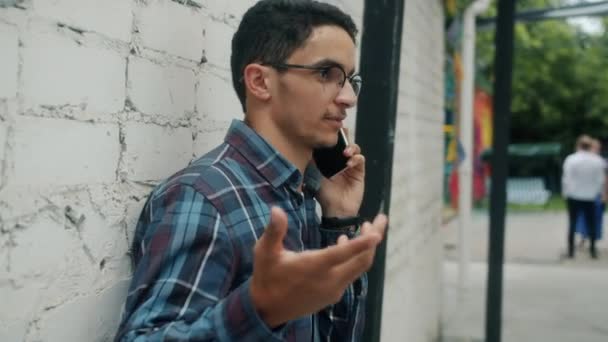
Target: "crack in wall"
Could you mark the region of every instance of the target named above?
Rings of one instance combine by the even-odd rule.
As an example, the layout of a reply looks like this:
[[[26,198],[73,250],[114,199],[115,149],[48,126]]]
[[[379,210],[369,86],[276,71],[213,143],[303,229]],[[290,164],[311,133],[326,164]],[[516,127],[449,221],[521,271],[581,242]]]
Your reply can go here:
[[[195,2],[191,0],[171,0],[171,1],[197,10],[202,8],[201,4]]]
[[[12,146],[10,142],[14,134],[13,127],[10,123],[6,129],[6,134],[4,142],[0,141],[0,144],[4,144],[4,155],[2,156],[2,160],[0,160],[0,194],[8,183],[8,177],[10,160],[9,157],[12,153]]]
[[[91,264],[96,264],[96,260],[91,250],[85,241],[82,235],[83,225],[86,218],[84,214],[78,214],[69,205],[64,207],[63,212],[64,219],[63,222],[57,222],[63,225],[66,230],[70,230],[72,227],[75,228],[77,238],[81,243],[81,247],[84,253]],[[55,208],[59,210],[59,206],[54,203],[50,199],[43,196],[42,198]]]
[[[205,64],[200,64],[202,60],[194,60],[179,56],[168,53],[164,51],[159,50],[149,47],[138,46],[136,57],[144,59],[151,62],[164,67],[169,66],[175,66],[185,68],[190,70],[195,71]],[[206,56],[205,58],[205,62],[206,64]]]
[[[23,60],[22,51],[23,43],[20,36],[21,33],[18,26],[12,24],[8,25],[16,27],[18,31],[17,42],[17,77],[16,102],[11,101],[10,104],[8,99],[1,101],[2,109],[0,113],[4,112],[5,113],[2,117],[2,121],[6,123],[6,133],[5,140],[0,142],[3,146],[4,154],[1,158],[0,163],[0,193],[8,185],[9,172],[12,167],[12,159],[13,151],[11,143],[14,137],[14,128],[15,124],[13,115],[18,113],[21,102],[21,94],[23,66]],[[14,106],[16,108],[10,108]]]
[[[103,211],[102,207],[95,202],[93,198],[94,197],[92,193],[91,188],[87,188],[85,191],[89,201],[95,213],[97,213],[102,219],[106,220],[107,218],[106,214]]]
[[[111,50],[123,56],[128,56],[131,49],[131,47],[129,43],[113,37],[110,37],[98,32],[85,29],[74,25],[61,22],[50,22],[47,20],[43,20],[47,25],[51,25],[57,27],[57,32],[64,36],[73,40],[78,46],[101,48]]]
[[[132,255],[131,247],[131,243],[129,235],[128,218],[128,208],[125,206],[123,213],[123,216],[119,224],[122,227],[125,238],[127,249],[125,253],[131,260]]]
[[[13,7],[21,9],[27,9],[21,5],[25,1],[23,0],[0,0],[0,8]]]
[[[17,246],[15,239],[15,235],[13,231],[8,232],[2,231],[2,235],[7,235],[8,237],[4,244],[2,245],[2,249],[5,249],[7,252],[5,269],[8,275],[10,274],[12,269],[11,267],[12,263],[12,253],[13,249]],[[8,281],[14,289],[18,285],[12,279],[8,279]]]
[[[64,212],[65,216],[72,225],[80,231],[84,222],[86,218],[84,214],[77,215],[79,214],[70,206],[68,205],[64,208]]]
[[[124,123],[119,121],[119,135],[120,153],[116,168],[116,180],[121,183],[124,183],[128,177],[128,171],[126,165],[126,156],[127,148]]]
[[[4,99],[0,99],[0,122],[4,122],[8,121],[9,110],[8,105],[8,101]]]
[[[40,328],[39,324],[41,319],[40,315],[30,320],[27,327],[26,332],[24,336],[24,341],[31,341],[34,334],[36,334],[40,332]]]
[[[193,111],[186,111],[180,119],[176,120],[168,115],[154,114],[148,114],[137,111],[133,111],[129,112],[125,112],[123,116],[126,122],[137,123],[150,124],[166,128],[170,128],[174,129],[181,128],[185,128],[189,127],[189,117],[194,115]]]
[[[113,113],[106,113],[99,115],[90,114],[87,110],[87,104],[83,103],[79,104],[46,105],[40,105],[35,108],[30,108],[22,112],[21,116],[26,117],[69,120],[76,122],[86,123],[115,124],[119,121],[118,116],[123,113],[122,109]],[[92,115],[89,117],[85,117],[88,115]]]
[[[19,290],[23,288],[23,286],[18,285],[16,281],[12,279],[0,279],[0,288],[4,288],[8,287],[9,288],[12,290]]]
[[[57,26],[61,28],[66,28],[75,33],[79,35],[83,36],[85,32],[89,32],[87,30],[60,22],[56,24],[58,25]]]
[[[55,205],[51,203],[44,206],[33,212],[13,217],[6,220],[9,226],[5,226],[3,233],[9,233],[20,230],[24,229],[31,224],[36,220],[38,216],[45,214],[50,214],[49,216],[52,220],[60,225],[64,225],[64,221],[61,218],[60,212],[60,208]]]

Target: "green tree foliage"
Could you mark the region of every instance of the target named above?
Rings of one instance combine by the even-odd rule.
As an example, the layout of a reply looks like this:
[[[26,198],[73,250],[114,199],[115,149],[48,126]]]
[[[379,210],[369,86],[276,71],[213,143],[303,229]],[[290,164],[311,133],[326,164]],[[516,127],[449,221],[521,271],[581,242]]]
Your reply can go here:
[[[515,31],[511,141],[515,143],[553,141],[562,143],[564,153],[570,152],[577,136],[583,132],[603,139],[608,139],[608,34],[589,34],[563,20],[547,20],[516,24]],[[479,84],[491,91],[494,57],[494,29],[478,31],[477,48],[477,64]],[[563,5],[560,0],[521,0],[517,2],[517,12]],[[483,15],[490,16],[497,14],[495,4]],[[608,27],[608,19],[603,18],[604,28]]]

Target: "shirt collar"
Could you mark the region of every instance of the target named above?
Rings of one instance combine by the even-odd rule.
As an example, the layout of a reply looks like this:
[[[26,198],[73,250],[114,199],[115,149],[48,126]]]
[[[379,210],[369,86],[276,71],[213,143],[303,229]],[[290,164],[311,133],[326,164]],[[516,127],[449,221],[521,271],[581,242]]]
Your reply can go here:
[[[256,132],[250,127],[240,120],[233,120],[224,141],[236,150],[271,184],[276,188],[286,185],[295,190],[300,184],[303,178],[298,169],[290,162],[281,155],[278,151]],[[310,179],[308,167],[306,171],[306,180]]]

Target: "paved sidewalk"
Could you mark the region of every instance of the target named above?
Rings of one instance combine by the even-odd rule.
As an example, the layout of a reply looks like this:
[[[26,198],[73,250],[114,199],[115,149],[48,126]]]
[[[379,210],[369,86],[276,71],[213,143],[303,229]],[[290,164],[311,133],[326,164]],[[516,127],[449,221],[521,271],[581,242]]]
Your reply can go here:
[[[509,214],[506,226],[506,263],[504,271],[503,322],[503,342],[529,341],[582,342],[608,342],[608,251],[604,240],[600,245],[600,260],[591,260],[586,250],[579,251],[575,260],[567,260],[562,257],[565,250],[565,213]],[[457,226],[455,222],[445,227],[446,260],[444,264],[443,332],[446,342],[482,341],[484,335],[487,265],[486,267],[488,215],[476,213],[473,220],[471,248],[473,261],[470,266],[468,287],[464,293],[458,292],[458,271],[456,243],[457,239]]]
[[[563,257],[566,251],[567,231],[567,214],[563,212],[541,212],[537,213],[509,213],[505,222],[505,261],[509,263],[538,264],[560,264],[564,262]],[[471,261],[485,262],[487,258],[489,219],[486,212],[474,212],[469,235],[471,239],[470,246]],[[590,262],[588,250],[577,248],[575,264],[586,264],[591,267],[608,267],[608,243],[606,235],[608,231],[608,214],[604,220],[604,239],[597,242],[597,246],[600,253],[600,259]],[[454,219],[444,226],[444,236],[445,256],[446,260],[458,260],[458,221]]]

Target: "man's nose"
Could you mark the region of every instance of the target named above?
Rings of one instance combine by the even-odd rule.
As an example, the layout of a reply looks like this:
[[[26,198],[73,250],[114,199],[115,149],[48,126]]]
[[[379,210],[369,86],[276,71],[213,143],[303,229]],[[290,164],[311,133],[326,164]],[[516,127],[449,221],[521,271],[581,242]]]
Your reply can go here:
[[[349,80],[346,80],[343,87],[340,89],[338,94],[336,98],[336,102],[345,107],[350,108],[355,106],[358,98]]]

